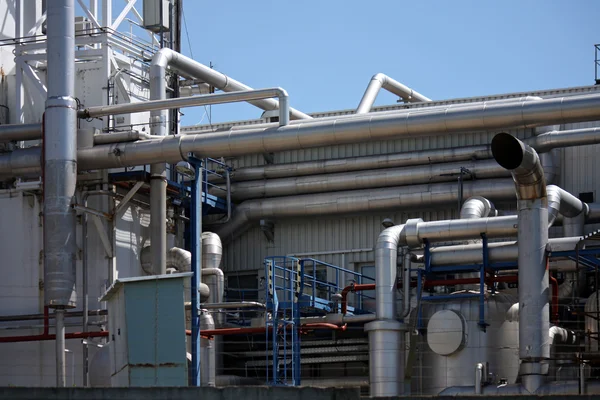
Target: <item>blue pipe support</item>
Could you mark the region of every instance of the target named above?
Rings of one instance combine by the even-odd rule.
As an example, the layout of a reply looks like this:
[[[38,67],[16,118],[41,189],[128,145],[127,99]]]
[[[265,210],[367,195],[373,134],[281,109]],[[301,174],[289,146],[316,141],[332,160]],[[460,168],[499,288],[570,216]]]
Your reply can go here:
[[[430,243],[428,239],[424,239],[423,241],[425,245],[424,252],[424,259],[425,271],[427,275],[431,272],[431,258],[430,247]]]
[[[189,162],[194,166],[195,178],[192,184],[191,196],[190,219],[190,233],[191,255],[192,259],[191,266],[192,273],[191,282],[191,329],[192,333],[191,338],[191,350],[192,360],[190,374],[192,386],[200,387],[200,344],[199,303],[198,289],[200,281],[201,261],[202,257],[201,253],[202,211],[201,189],[202,179],[202,165],[201,160],[189,156]]]

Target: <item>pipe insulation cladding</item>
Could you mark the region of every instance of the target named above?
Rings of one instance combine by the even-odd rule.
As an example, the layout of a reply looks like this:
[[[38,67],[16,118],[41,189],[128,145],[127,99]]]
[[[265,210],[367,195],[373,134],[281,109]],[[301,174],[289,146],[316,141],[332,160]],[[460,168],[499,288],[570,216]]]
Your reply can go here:
[[[54,0],[48,3],[47,13],[48,31],[47,49],[48,65],[48,97],[46,103],[43,149],[44,171],[43,177],[44,187],[43,231],[44,245],[44,290],[45,304],[50,307],[59,308],[75,308],[77,298],[75,289],[77,248],[76,241],[76,212],[71,206],[75,194],[77,171],[77,105],[74,95],[75,68],[74,51],[75,46],[74,19],[74,0]]]
[[[543,168],[537,153],[534,149],[507,133],[500,133],[493,137],[491,145],[493,155],[500,165],[511,171],[515,185],[518,201],[518,278],[520,283],[519,298],[519,356],[521,360],[521,373],[523,386],[529,393],[534,393],[544,384],[544,375],[548,373],[546,361],[550,356],[550,345],[546,333],[550,329],[549,312],[549,283],[547,250],[548,242],[548,197]]]

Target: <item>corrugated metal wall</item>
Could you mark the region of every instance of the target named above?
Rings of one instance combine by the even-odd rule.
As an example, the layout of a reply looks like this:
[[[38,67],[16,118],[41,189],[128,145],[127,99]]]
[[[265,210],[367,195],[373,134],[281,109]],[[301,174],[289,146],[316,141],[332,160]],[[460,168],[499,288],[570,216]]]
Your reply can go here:
[[[262,261],[267,256],[372,248],[382,227],[380,222],[385,218],[392,218],[398,224],[409,218],[421,218],[425,221],[458,218],[457,205],[446,209],[434,211],[394,212],[372,214],[357,216],[275,221],[275,239],[273,243],[268,242],[258,225],[225,246],[223,267],[226,272],[258,270],[263,268]],[[408,152],[420,150],[457,147],[490,143],[491,139],[498,132],[476,132],[463,134],[394,140],[281,152],[274,155],[276,164],[323,159],[331,159],[378,154]],[[566,149],[562,151],[562,173],[559,181],[562,187],[576,195],[581,192],[598,191],[600,183],[595,173],[600,164],[596,159],[600,145]],[[347,253],[342,259],[341,254],[314,256],[320,260],[338,265],[344,259],[346,268],[352,268],[358,263],[373,262],[373,252]],[[469,99],[470,102],[528,95],[547,96],[558,96],[596,91],[598,87],[577,88]],[[229,161],[235,168],[265,164],[263,155],[250,155]],[[599,123],[561,125],[561,129],[572,129],[600,125]],[[532,134],[531,130],[520,129],[509,131],[518,137],[525,138]],[[378,110],[418,107],[423,105],[379,107]],[[464,103],[465,98],[436,104]],[[319,116],[348,113],[348,110],[337,113],[324,113]],[[513,209],[513,204],[506,204],[503,208]],[[550,234],[560,234],[555,228]]]

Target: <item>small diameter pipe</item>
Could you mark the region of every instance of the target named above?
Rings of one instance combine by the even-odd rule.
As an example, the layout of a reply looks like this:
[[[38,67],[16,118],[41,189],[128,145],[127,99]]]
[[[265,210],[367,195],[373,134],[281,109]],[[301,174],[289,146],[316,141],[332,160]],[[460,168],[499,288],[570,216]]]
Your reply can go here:
[[[56,340],[56,387],[66,387],[65,350],[65,338],[64,313],[65,313],[64,309],[55,309],[56,328],[55,326],[56,334],[55,336]]]
[[[483,381],[483,377],[484,365],[481,363],[477,363],[475,369],[475,394],[477,395],[481,395],[482,393]]]
[[[244,102],[276,97],[279,99],[279,126],[285,126],[289,124],[289,96],[285,90],[281,88],[269,88],[265,89],[261,89],[237,92],[211,94],[184,98],[179,98],[152,100],[143,102],[91,107],[78,111],[79,118],[96,118],[110,115],[125,114],[171,109],[238,102]]]
[[[254,327],[250,328],[225,328],[210,330],[206,330],[202,331],[202,337],[208,337],[226,335],[260,334],[264,334],[267,328],[265,327]],[[345,324],[341,326],[329,323],[310,323],[301,325],[301,331],[308,331],[318,329],[325,329],[343,331],[347,330],[347,325]],[[191,335],[191,330],[186,330],[186,335]]]
[[[49,334],[49,320],[50,318],[49,309],[46,305],[42,317],[44,321],[44,326],[43,333],[40,335],[8,336],[0,337],[0,343],[6,343],[29,342],[55,340],[57,336]],[[99,332],[87,332],[67,333],[64,335],[65,339],[82,339],[100,337],[108,337],[108,332],[104,331]],[[23,320],[38,319],[41,317],[37,314],[32,315],[16,316],[16,318],[23,317],[25,319],[14,319],[17,320]],[[99,312],[107,310],[97,310],[92,312],[92,315],[107,315]],[[66,317],[73,316],[77,315],[70,315],[78,313],[68,313]],[[13,316],[5,317],[5,318],[13,318]],[[56,317],[59,314],[55,314]],[[8,321],[7,319],[3,321]]]

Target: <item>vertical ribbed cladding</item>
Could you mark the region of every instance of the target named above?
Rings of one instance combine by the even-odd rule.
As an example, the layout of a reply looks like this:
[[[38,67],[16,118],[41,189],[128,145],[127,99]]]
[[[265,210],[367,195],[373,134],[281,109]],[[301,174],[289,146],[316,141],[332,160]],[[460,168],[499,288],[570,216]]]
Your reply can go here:
[[[543,169],[536,151],[508,133],[500,133],[493,138],[491,145],[493,156],[500,165],[511,171],[516,189],[518,201],[518,277],[520,285],[519,295],[519,355],[522,362],[521,371],[523,387],[532,394],[543,384],[543,377],[547,372],[547,365],[543,362],[550,357],[550,345],[546,334],[549,329],[549,283],[546,247],[548,243],[548,203],[546,186]]]
[[[48,3],[47,15],[48,27],[47,53],[48,61],[48,96],[46,104],[44,139],[43,143],[44,153],[44,286],[45,305],[55,308],[71,308],[76,306],[76,293],[75,289],[76,277],[76,217],[71,205],[75,193],[77,169],[77,133],[76,129],[77,105],[74,96],[74,0],[54,0]]]

